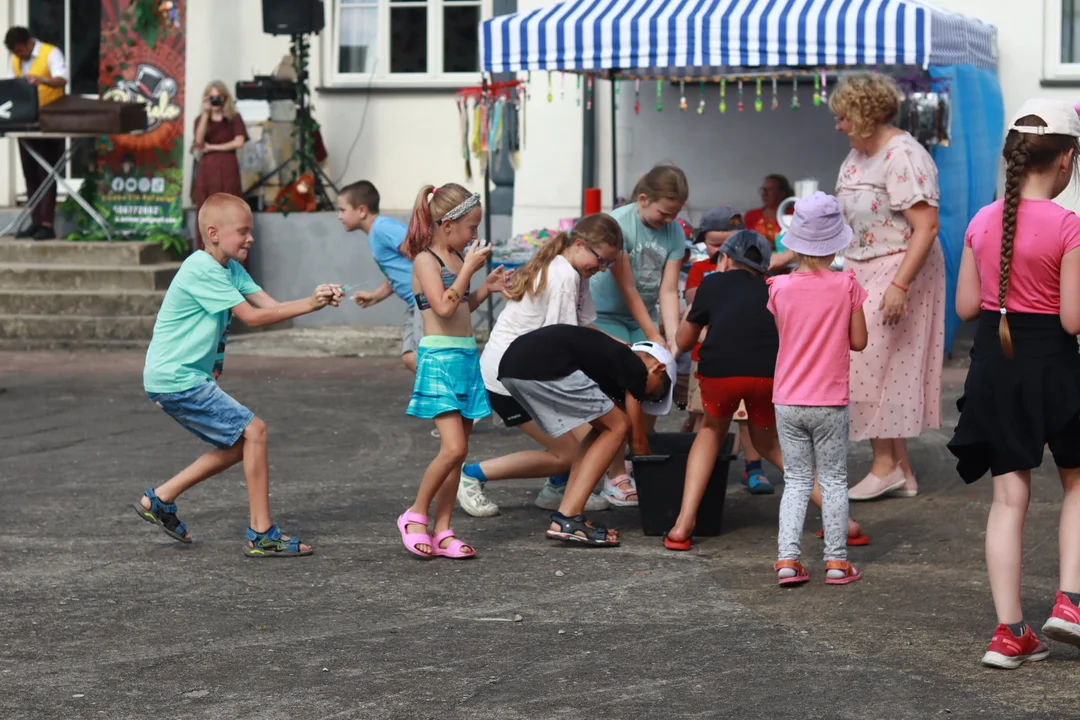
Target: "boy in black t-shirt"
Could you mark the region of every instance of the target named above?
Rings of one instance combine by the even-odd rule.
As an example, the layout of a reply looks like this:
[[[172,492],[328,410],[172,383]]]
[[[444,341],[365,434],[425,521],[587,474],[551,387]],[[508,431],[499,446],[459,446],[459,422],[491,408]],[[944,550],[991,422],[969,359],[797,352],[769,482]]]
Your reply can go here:
[[[705,416],[690,453],[680,514],[674,527],[665,535],[664,546],[672,550],[689,550],[698,508],[732,420],[741,401],[745,402],[751,441],[760,454],[782,471],[783,460],[777,435],[772,390],[779,339],[774,317],[768,309],[769,291],[765,278],[771,258],[771,243],[755,231],[743,230],[727,239],[721,249],[718,270],[704,279],[679,328],[676,339],[680,350],[693,346],[706,326],[709,330],[699,352],[698,376]],[[848,518],[848,545],[869,545],[869,539],[862,535],[860,526]],[[822,505],[817,479],[811,499],[816,506]]]
[[[690,455],[680,516],[663,541],[672,550],[689,550],[698,507],[731,422],[741,401],[746,403],[751,442],[761,455],[780,468],[782,464],[772,400],[772,387],[779,341],[775,319],[767,307],[769,294],[765,278],[771,256],[771,247],[767,239],[752,230],[741,230],[727,239],[721,248],[717,271],[704,278],[678,331],[677,340],[680,350],[694,346],[705,326],[709,331],[699,351],[698,376],[705,415]]]
[[[593,427],[579,447],[560,508],[552,514],[546,537],[595,546],[618,546],[618,532],[589,522],[582,514],[589,494],[630,435],[631,450],[636,454],[648,454],[643,413],[662,416],[670,411],[676,374],[676,360],[666,348],[651,342],[640,342],[630,347],[593,328],[554,324],[522,335],[511,343],[500,362],[498,379],[545,433],[555,438],[587,423]]]

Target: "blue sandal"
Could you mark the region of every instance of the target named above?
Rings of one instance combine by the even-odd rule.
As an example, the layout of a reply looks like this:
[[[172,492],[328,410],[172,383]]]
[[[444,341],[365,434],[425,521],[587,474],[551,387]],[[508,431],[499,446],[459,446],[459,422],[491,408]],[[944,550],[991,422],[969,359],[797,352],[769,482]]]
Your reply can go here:
[[[748,474],[744,472],[744,476],[743,483],[748,489],[751,494],[772,494],[776,491],[765,475],[765,474],[759,471],[754,471]]]
[[[282,540],[282,532],[278,526],[274,525],[264,533],[260,533],[248,528],[245,534],[245,539],[255,547],[246,547],[244,554],[248,557],[262,558],[267,557],[296,557],[313,555],[314,549],[301,550],[301,541],[295,537],[288,540]]]
[[[134,507],[139,515],[145,520],[161,527],[163,531],[173,539],[186,544],[192,543],[192,539],[186,536],[188,532],[185,524],[176,516],[177,508],[176,503],[165,503],[159,499],[151,488],[143,493],[150,501],[152,507],[148,510],[139,503],[135,503]]]

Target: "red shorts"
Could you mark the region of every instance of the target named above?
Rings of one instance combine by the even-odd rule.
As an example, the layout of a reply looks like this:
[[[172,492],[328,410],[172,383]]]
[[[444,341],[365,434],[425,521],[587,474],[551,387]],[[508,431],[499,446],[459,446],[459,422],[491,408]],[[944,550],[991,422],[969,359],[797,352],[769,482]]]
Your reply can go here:
[[[749,423],[757,427],[770,428],[776,425],[774,406],[772,401],[773,385],[773,378],[747,377],[709,378],[698,375],[703,406],[706,413],[715,418],[734,417],[741,402],[745,402]]]

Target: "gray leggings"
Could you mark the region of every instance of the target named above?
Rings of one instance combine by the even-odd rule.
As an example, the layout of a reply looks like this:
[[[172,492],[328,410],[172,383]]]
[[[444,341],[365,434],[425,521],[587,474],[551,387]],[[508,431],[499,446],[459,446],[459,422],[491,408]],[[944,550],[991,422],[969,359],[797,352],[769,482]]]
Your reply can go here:
[[[783,454],[785,486],[780,508],[778,546],[778,559],[801,560],[801,540],[808,503],[813,487],[815,465],[822,493],[822,511],[825,540],[824,560],[846,560],[847,522],[848,518],[847,453],[849,422],[849,407],[819,407],[775,405],[779,440]]]

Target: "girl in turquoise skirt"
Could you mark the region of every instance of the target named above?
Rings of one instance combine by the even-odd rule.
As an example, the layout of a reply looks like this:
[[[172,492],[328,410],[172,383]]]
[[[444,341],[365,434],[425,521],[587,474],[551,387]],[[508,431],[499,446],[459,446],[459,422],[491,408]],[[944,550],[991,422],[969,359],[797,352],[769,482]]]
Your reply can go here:
[[[479,196],[454,183],[440,187],[424,186],[417,198],[404,244],[414,263],[412,289],[423,320],[423,338],[418,347],[415,386],[406,414],[433,419],[441,441],[440,451],[426,469],[413,505],[397,519],[398,527],[407,550],[422,557],[474,558],[475,550],[457,538],[449,525],[456,498],[460,467],[466,458],[473,421],[490,415],[491,410],[480,370],[479,357],[470,316],[491,294],[505,289],[505,274],[501,266],[489,274],[478,291],[470,293],[471,277],[485,266],[492,249],[475,241],[482,214]],[[430,528],[428,512],[435,501],[434,528]]]

